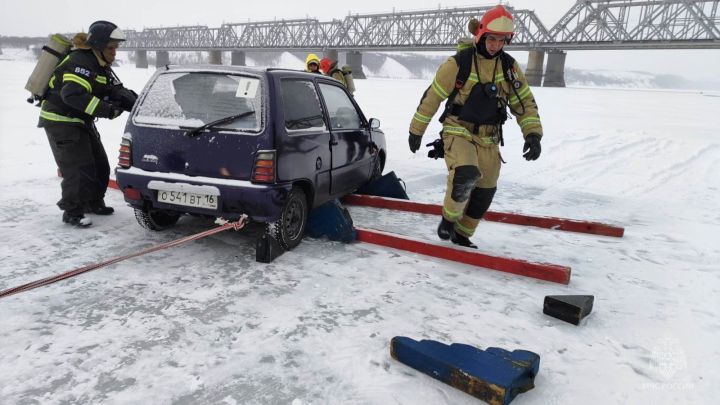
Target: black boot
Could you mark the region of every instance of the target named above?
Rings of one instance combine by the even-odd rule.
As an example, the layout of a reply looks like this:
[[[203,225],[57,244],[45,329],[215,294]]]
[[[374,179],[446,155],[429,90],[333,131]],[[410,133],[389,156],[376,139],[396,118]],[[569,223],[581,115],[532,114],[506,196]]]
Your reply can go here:
[[[82,228],[90,226],[92,222],[89,218],[85,218],[83,214],[71,214],[67,212],[64,212],[62,219],[64,223]]]
[[[474,248],[472,249],[477,249],[478,247],[469,240],[469,238],[456,232],[453,232],[451,239],[452,243],[465,247]]]
[[[104,201],[100,200],[99,202],[95,201],[90,203],[85,207],[84,212],[99,215],[110,215],[114,213],[114,209],[105,205]]]
[[[454,234],[454,223],[446,220],[443,216],[437,230],[437,233],[440,239],[445,240],[450,239],[452,234]]]

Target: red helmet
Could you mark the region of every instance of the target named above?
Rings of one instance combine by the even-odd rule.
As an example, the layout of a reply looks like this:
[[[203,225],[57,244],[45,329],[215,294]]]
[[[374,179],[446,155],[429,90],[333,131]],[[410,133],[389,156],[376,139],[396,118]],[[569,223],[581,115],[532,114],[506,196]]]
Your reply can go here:
[[[320,69],[322,72],[326,74],[330,71],[330,67],[332,63],[330,59],[328,57],[324,57],[320,62]]]
[[[475,33],[474,33],[476,41],[480,39],[483,35],[488,33],[491,34],[504,35],[508,38],[508,43],[513,36],[514,26],[513,16],[502,5],[498,5],[487,11],[482,17]]]

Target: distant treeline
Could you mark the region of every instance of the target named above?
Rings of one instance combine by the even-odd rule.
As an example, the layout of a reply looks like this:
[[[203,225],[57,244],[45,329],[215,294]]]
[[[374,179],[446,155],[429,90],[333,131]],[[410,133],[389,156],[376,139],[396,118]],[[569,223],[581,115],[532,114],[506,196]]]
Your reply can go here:
[[[27,48],[31,46],[42,46],[48,41],[48,37],[24,37],[4,36],[0,36],[0,47],[11,48]]]

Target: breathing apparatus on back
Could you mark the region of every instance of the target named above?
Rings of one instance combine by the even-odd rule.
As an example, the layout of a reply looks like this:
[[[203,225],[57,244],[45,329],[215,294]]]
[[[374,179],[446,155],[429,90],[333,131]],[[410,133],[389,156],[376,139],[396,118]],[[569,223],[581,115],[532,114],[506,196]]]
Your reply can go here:
[[[356,89],[354,83],[354,79],[352,75],[352,70],[350,66],[348,65],[344,65],[341,70],[346,82],[346,86],[348,90],[353,95]]]
[[[60,34],[55,34],[50,36],[48,43],[43,46],[36,65],[26,83],[25,89],[31,92],[31,96],[26,100],[30,103],[43,100],[48,87],[49,81],[58,63],[69,53],[71,46],[71,40]]]
[[[58,66],[71,51],[72,41],[60,34],[51,35],[49,42],[43,47],[37,63],[27,82],[25,89],[31,92],[31,96],[26,100],[30,103],[42,101],[46,96],[50,80]],[[93,23],[89,28],[84,44],[92,49],[94,53],[106,63],[110,65],[103,52],[112,42],[117,43],[125,41],[125,35],[116,25],[110,22],[101,20]]]

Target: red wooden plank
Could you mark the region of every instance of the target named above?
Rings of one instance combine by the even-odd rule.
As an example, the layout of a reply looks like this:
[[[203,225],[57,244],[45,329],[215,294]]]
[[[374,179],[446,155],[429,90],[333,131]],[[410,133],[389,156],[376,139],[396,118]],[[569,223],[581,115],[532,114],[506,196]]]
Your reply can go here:
[[[617,237],[622,237],[624,233],[624,228],[595,222],[582,221],[563,218],[534,216],[519,214],[488,211],[483,219],[489,221],[537,227],[549,229],[555,229],[565,231]],[[352,194],[344,197],[342,202],[352,205],[356,205],[390,209],[434,215],[442,215],[442,206],[434,204],[421,203],[405,200],[373,196]]]
[[[412,252],[443,259],[472,265],[490,269],[563,284],[569,284],[571,272],[570,267],[544,263],[537,263],[516,259],[492,256],[461,247],[445,246],[385,232],[360,228],[356,228],[357,232],[357,239],[360,241]]]

